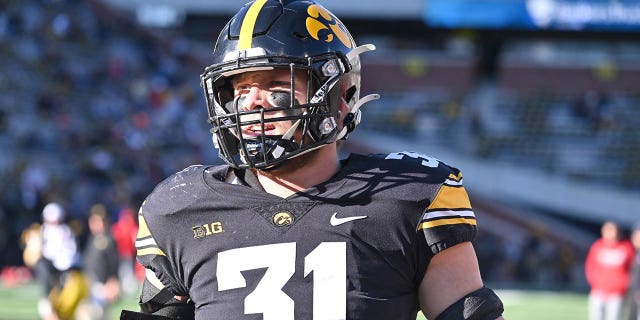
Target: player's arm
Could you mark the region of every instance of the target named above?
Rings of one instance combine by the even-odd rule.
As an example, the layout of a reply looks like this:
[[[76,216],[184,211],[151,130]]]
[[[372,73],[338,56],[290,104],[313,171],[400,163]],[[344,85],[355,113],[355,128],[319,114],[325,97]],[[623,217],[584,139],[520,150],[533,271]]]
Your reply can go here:
[[[194,319],[194,305],[189,300],[187,296],[175,295],[168,290],[155,275],[151,270],[146,269],[146,274],[140,297],[140,308],[143,313],[172,317],[178,319]]]
[[[440,252],[433,257],[422,281],[419,288],[419,300],[421,309],[428,319],[441,320],[459,319],[478,320],[487,320],[502,319],[503,306],[499,298],[489,289],[483,286],[476,255],[471,242],[463,242]]]
[[[418,230],[422,230],[433,254],[419,288],[419,300],[421,309],[427,318],[431,320],[487,320],[502,319],[503,306],[500,300],[491,289],[484,287],[475,251],[472,244],[477,229],[475,216],[469,198],[463,185],[463,178],[459,170],[452,168],[450,172],[422,217]]]
[[[188,297],[184,296],[175,295],[168,290],[160,281],[151,270],[146,269],[146,274],[141,293],[139,303],[141,312],[136,312],[128,310],[122,310],[120,320],[194,320],[194,307],[193,303],[189,301]]]
[[[150,214],[157,211],[157,205],[152,201],[144,201],[138,216],[139,226],[136,238],[136,260],[147,269],[139,300],[140,310],[142,314],[162,316],[177,319],[194,319],[194,305],[188,298],[188,290],[180,282],[176,275],[166,254],[151,231],[149,222],[159,230],[164,230],[165,221],[161,220],[162,216]]]

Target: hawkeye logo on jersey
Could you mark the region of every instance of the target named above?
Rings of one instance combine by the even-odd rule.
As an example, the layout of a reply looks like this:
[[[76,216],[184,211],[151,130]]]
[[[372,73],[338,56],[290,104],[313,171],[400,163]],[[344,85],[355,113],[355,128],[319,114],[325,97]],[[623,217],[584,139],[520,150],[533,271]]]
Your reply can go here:
[[[294,216],[290,213],[285,211],[281,212],[277,212],[273,217],[273,224],[279,227],[284,226],[288,226],[292,224],[294,220]]]
[[[352,47],[352,42],[343,25],[331,13],[321,6],[313,4],[308,7],[307,12],[309,15],[306,20],[306,25],[308,33],[316,40],[322,40],[326,42],[332,42],[335,36],[345,47],[350,48]]]
[[[194,234],[194,239],[198,239],[203,238],[207,236],[224,232],[224,230],[221,222],[212,222],[214,223],[200,225],[192,227],[192,230]]]

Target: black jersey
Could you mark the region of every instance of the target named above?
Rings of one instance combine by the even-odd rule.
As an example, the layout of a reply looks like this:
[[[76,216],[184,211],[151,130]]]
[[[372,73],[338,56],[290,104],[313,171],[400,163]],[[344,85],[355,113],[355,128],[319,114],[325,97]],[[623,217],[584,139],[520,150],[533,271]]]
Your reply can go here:
[[[263,319],[267,320],[308,319],[415,319],[419,308],[417,290],[431,258],[440,251],[459,243],[472,240],[476,232],[476,221],[459,171],[427,156],[408,152],[380,155],[352,155],[342,161],[342,169],[328,181],[307,190],[283,198],[243,185],[224,182],[228,166],[192,166],[161,182],[142,205],[139,216],[140,226],[136,244],[139,263],[155,271],[160,280],[175,294],[190,297],[196,308],[196,319]]]

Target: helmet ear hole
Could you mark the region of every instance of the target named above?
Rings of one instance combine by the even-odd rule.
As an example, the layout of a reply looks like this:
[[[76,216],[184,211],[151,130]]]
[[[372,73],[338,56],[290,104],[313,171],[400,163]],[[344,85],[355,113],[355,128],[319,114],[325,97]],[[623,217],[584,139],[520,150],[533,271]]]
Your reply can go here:
[[[345,96],[345,101],[349,102],[354,96],[357,90],[356,86],[352,86],[346,91]]]

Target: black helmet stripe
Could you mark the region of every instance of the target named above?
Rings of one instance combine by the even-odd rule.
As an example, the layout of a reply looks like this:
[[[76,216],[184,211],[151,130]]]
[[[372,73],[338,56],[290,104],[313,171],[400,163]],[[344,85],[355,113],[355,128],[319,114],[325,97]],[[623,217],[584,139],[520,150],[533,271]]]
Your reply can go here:
[[[239,38],[237,50],[242,50],[252,48],[252,43],[254,30],[257,19],[260,12],[267,0],[257,0],[251,5],[246,14],[243,20],[240,31],[240,38]]]

